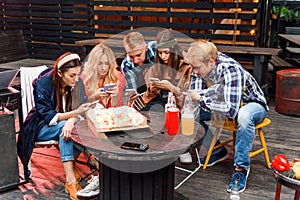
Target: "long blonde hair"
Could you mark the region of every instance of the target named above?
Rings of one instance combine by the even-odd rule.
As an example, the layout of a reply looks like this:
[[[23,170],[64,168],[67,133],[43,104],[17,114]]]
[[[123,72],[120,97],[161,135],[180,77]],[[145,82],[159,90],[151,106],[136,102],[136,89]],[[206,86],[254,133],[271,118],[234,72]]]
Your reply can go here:
[[[106,84],[113,83],[117,83],[118,79],[116,72],[117,65],[116,60],[114,54],[111,49],[103,44],[97,44],[92,50],[89,54],[86,63],[84,64],[85,68],[83,72],[84,82],[85,85],[87,90],[87,95],[89,96],[95,93],[95,92],[98,88],[98,83],[100,78],[98,75],[98,71],[97,69],[99,61],[101,56],[106,55],[108,59],[109,65],[109,70],[104,79],[104,84],[102,87]]]

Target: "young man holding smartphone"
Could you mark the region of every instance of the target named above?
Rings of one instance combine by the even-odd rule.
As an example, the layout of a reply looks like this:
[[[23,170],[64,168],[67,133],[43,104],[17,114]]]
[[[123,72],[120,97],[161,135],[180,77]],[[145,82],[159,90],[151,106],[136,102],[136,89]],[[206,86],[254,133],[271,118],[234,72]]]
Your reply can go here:
[[[138,98],[141,95],[133,95],[136,94],[140,94],[145,92],[147,88],[145,84],[144,76],[147,71],[149,67],[153,65],[156,55],[156,41],[152,41],[146,44],[144,37],[140,32],[134,31],[135,32],[130,32],[124,37],[123,41],[123,45],[125,49],[127,54],[122,63],[121,68],[125,76],[126,82],[125,88],[127,89],[127,94],[125,94],[129,101],[132,101]],[[137,93],[129,93],[131,89],[135,89]],[[130,96],[130,94],[134,94]]]

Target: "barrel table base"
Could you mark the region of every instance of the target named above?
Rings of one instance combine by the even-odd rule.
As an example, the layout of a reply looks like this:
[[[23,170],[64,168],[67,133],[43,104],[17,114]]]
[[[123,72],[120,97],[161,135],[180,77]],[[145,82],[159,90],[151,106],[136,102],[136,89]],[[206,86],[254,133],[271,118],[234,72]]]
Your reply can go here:
[[[101,175],[100,182],[100,199],[103,200],[116,200],[114,199],[123,200],[173,200],[174,196],[174,172],[175,166],[174,162],[169,165],[161,169],[155,171],[143,173],[129,173],[116,170],[102,164],[100,168]]]
[[[293,116],[300,116],[300,69],[287,69],[283,70],[277,71],[276,85],[276,89],[275,110],[280,113]]]

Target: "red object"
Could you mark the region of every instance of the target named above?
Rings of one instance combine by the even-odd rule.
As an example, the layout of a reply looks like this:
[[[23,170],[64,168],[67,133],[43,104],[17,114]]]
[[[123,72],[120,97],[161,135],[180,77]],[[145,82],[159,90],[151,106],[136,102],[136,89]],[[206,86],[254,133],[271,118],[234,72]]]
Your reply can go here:
[[[282,154],[278,154],[273,158],[272,163],[272,167],[276,170],[280,172],[282,172],[290,170],[290,164],[286,157]]]
[[[179,120],[179,109],[177,108],[168,108],[167,111],[168,114],[167,121],[168,134],[173,135],[174,135],[178,134],[179,130],[179,125],[180,127]]]
[[[286,171],[286,167],[282,165],[280,165],[280,164],[276,162],[272,162],[272,167],[279,172],[283,172]]]
[[[168,129],[168,124],[169,126],[168,121],[169,123],[168,119],[169,113],[168,114],[168,109],[171,108],[175,107],[176,109],[176,106],[175,105],[171,103],[167,103],[166,105],[165,103],[165,128]],[[168,99],[168,101],[172,101],[170,100]]]
[[[281,70],[276,73],[276,87],[275,110],[280,113],[288,115],[296,116],[300,116],[300,69],[288,69],[284,70]]]
[[[169,113],[167,110],[165,113],[165,126],[167,130],[168,128],[169,119],[168,121]]]

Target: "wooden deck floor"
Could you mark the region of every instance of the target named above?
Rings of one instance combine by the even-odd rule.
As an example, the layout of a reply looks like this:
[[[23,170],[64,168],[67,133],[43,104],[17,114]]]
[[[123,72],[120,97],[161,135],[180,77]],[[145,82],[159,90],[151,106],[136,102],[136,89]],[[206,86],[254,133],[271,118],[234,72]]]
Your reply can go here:
[[[21,199],[32,200],[51,199],[55,199],[59,200],[68,199],[68,195],[64,193],[64,172],[59,157],[58,150],[54,148],[38,148],[34,150],[32,158],[32,180],[28,183],[16,189],[1,193],[0,200]],[[209,168],[204,171],[201,169],[185,183],[181,187],[175,191],[175,200],[196,200],[200,199],[215,200],[224,200],[229,199],[229,194],[225,191],[233,169],[233,160],[232,155],[228,159]],[[270,157],[271,160],[276,154],[281,153],[285,154],[290,161],[295,157],[300,157],[300,117],[287,116],[277,113],[274,108],[274,102],[271,102],[268,116],[272,121],[271,125],[264,129],[265,135]],[[272,170],[266,168],[264,157],[260,154],[251,159],[251,170],[247,184],[247,189],[241,195],[241,200],[263,200],[274,199],[275,193],[276,182],[273,176]],[[286,200],[293,199],[294,191],[283,186],[281,194],[281,199]],[[79,164],[80,173],[84,176],[90,172],[89,168],[81,162]],[[185,173],[176,170],[175,182],[177,183],[184,177]],[[257,137],[253,146],[260,145]],[[83,157],[79,160],[84,161]],[[82,185],[86,184],[83,180]]]

